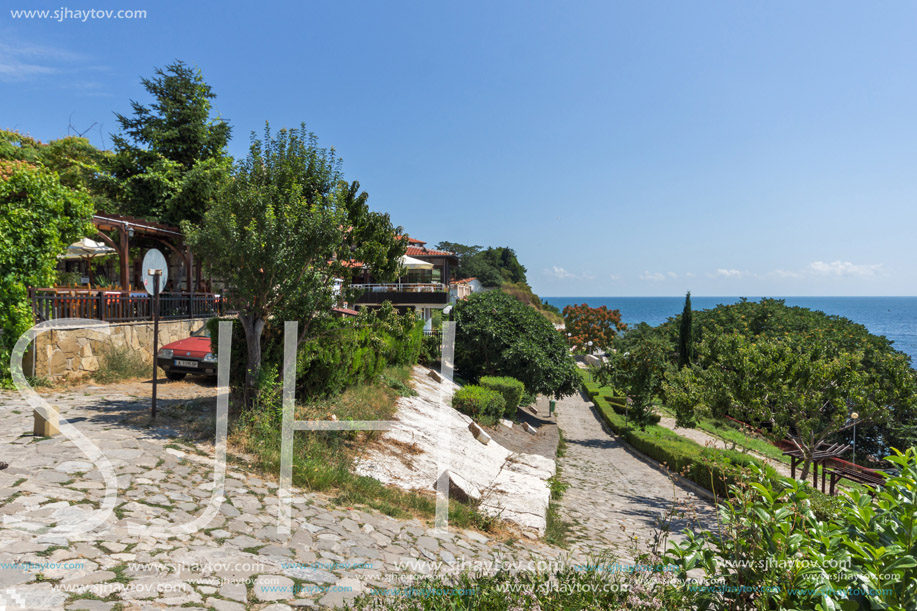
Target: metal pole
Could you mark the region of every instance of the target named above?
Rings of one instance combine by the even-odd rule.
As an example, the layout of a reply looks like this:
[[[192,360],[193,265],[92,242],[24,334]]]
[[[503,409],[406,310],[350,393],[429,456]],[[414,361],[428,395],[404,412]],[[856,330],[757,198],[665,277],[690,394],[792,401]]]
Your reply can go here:
[[[856,446],[856,420],[854,421],[853,430],[853,442],[852,457],[852,461],[855,465],[856,463],[856,454],[855,450]]]
[[[153,321],[154,325],[153,336],[153,368],[152,391],[152,418],[155,419],[157,414],[157,397],[158,375],[158,365],[157,361],[158,345],[159,307],[159,286],[161,274],[161,270],[151,270],[153,273]]]

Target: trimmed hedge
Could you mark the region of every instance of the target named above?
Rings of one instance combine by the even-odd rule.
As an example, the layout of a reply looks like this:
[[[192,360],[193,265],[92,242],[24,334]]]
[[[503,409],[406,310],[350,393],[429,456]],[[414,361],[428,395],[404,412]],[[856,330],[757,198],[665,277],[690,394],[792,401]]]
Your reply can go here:
[[[452,399],[452,406],[459,411],[486,424],[493,424],[503,415],[505,407],[505,400],[499,392],[478,385],[469,385],[457,390]]]
[[[602,387],[580,372],[583,390],[595,404],[601,417],[614,432],[637,450],[684,477],[721,497],[728,496],[729,486],[744,480],[746,469],[754,465],[762,468],[771,480],[780,477],[775,470],[758,459],[738,451],[705,447],[666,428],[656,425],[649,425],[642,431],[626,425],[624,416],[619,413],[602,393]],[[832,518],[837,512],[837,499],[809,487],[811,507],[816,516],[823,520]]]
[[[627,417],[627,413],[628,409],[626,403],[626,397],[622,396],[609,395],[605,394],[600,396],[613,410],[616,414]],[[649,414],[649,422],[654,425],[659,423],[661,420],[661,416],[656,413]]]
[[[668,429],[657,425],[648,425],[643,431],[628,427],[623,416],[618,413],[601,393],[599,385],[583,376],[583,389],[598,408],[599,414],[611,429],[634,448],[687,479],[721,496],[726,496],[730,485],[742,479],[741,468],[755,464],[761,466],[760,461],[739,452],[707,448],[680,436]]]
[[[508,418],[513,418],[516,414],[516,410],[519,405],[525,390],[524,384],[515,378],[504,376],[505,377],[485,376],[480,379],[478,383],[481,386],[495,391],[501,394],[505,400],[504,415]]]

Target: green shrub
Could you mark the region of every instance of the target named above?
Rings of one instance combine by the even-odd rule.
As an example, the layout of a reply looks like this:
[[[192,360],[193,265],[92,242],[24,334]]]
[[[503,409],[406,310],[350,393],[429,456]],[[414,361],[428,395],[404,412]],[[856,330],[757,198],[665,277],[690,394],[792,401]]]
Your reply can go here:
[[[511,377],[505,377],[485,376],[480,379],[478,383],[482,387],[491,389],[501,394],[505,401],[504,415],[509,418],[514,417],[523,395],[525,391],[525,387],[523,383]]]
[[[914,483],[917,478],[917,451],[913,447],[904,454],[897,452],[886,459],[901,469],[900,476],[889,478],[873,491],[875,498],[853,489],[833,501],[833,518],[820,519],[814,509],[816,498],[802,481],[759,473],[746,484],[731,491],[735,501],[721,506],[718,531],[694,533],[683,543],[671,543],[666,564],[674,565],[677,580],[686,579],[689,571],[715,581],[719,587],[702,589],[691,608],[712,609],[756,609],[841,610],[877,609],[900,610],[917,608],[917,567],[914,534],[917,523],[917,498],[914,493]]]
[[[476,380],[485,375],[506,375],[522,381],[529,392],[560,397],[575,394],[578,382],[575,363],[569,352],[565,338],[548,320],[534,309],[499,291],[489,291],[474,294],[456,304],[454,312],[456,326],[455,365],[460,374],[467,379]]]
[[[417,320],[413,313],[399,315],[388,303],[377,310],[364,310],[359,317],[348,319],[329,319],[315,325],[309,338],[300,345],[297,353],[296,390],[298,400],[336,395],[353,385],[375,381],[386,366],[415,365],[420,354],[423,337],[423,322]],[[270,324],[264,328],[262,340],[262,367],[282,369],[283,351],[283,324]],[[245,336],[240,324],[234,324],[232,338],[231,383],[238,386],[244,378],[247,360]],[[213,350],[217,352],[218,318],[207,322],[213,340]]]
[[[433,365],[441,360],[441,337],[437,335],[423,335],[419,358],[419,362],[424,365],[429,366]]]
[[[505,400],[499,392],[480,386],[470,385],[456,391],[453,397],[452,406],[459,411],[485,424],[493,424],[503,415],[505,408]]]

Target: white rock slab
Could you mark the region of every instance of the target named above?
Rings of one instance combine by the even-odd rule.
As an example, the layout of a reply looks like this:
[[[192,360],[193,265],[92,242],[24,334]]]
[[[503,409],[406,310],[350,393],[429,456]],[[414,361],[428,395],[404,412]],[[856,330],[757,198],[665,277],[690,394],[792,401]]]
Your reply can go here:
[[[513,453],[494,440],[485,445],[479,442],[469,429],[472,419],[451,408],[451,397],[457,386],[446,381],[438,383],[429,376],[429,369],[414,367],[414,386],[418,396],[400,398],[395,416],[396,424],[379,439],[356,464],[356,472],[409,490],[435,490],[436,481],[443,468],[451,472],[455,483],[463,481],[481,497],[480,511],[515,523],[540,535],[544,532],[550,493],[547,481],[555,472],[555,460],[536,455]]]

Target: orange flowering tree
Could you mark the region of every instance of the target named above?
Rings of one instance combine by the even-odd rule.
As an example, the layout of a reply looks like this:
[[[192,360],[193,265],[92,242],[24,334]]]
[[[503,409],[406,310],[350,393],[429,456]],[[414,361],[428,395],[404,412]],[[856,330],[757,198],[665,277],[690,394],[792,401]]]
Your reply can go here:
[[[613,341],[618,332],[625,331],[627,327],[621,320],[621,312],[616,309],[610,309],[606,306],[595,308],[590,307],[586,304],[566,306],[563,310],[563,314],[568,341],[576,352],[589,352],[596,349],[608,351],[611,347]]]

